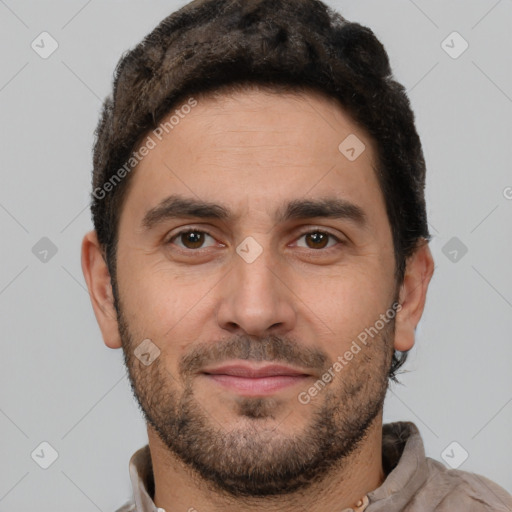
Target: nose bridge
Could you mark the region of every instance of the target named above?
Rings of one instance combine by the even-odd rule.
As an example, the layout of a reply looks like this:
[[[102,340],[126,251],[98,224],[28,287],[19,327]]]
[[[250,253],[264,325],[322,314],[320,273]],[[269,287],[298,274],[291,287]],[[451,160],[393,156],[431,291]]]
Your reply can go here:
[[[275,259],[272,255],[269,249],[265,249],[252,260],[248,260],[238,254],[238,260],[235,264],[235,274],[238,282],[242,288],[242,291],[247,292],[248,295],[257,295],[261,293],[269,294],[268,298],[274,300],[276,296],[270,291],[276,286],[275,279]]]
[[[277,276],[279,272],[276,262],[276,257],[268,246],[256,245],[254,240],[245,240],[237,249],[237,254],[234,255],[233,268],[228,277],[231,281],[228,294],[223,296],[218,313],[218,320],[222,327],[231,330],[237,326],[248,334],[261,335],[270,329],[275,329],[279,326],[280,330],[286,330],[292,327],[295,315],[289,292]]]

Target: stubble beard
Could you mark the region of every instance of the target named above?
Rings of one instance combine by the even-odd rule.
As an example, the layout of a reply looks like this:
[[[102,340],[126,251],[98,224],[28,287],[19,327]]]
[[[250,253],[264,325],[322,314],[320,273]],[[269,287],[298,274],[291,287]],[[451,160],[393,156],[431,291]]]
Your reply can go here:
[[[149,367],[143,366],[133,354],[137,342],[120,308],[118,318],[125,361],[133,393],[147,422],[154,430],[171,453],[191,468],[213,490],[236,498],[286,495],[320,482],[335,468],[342,469],[349,458],[365,441],[376,418],[382,409],[388,385],[388,373],[393,352],[394,322],[390,322],[355,359],[342,369],[330,385],[319,392],[318,399],[304,406],[297,401],[297,406],[310,409],[311,418],[300,433],[292,435],[286,430],[286,416],[277,424],[273,419],[279,412],[281,401],[275,397],[237,397],[233,403],[239,420],[230,431],[222,426],[208,412],[194,392],[194,382],[191,370],[181,387],[176,384],[180,380],[163,366],[162,357],[158,357]],[[255,341],[248,337],[241,336],[230,340],[214,353],[236,355],[241,359],[287,363],[295,363],[299,357],[319,363],[325,355],[315,352],[316,359],[300,347],[280,337],[269,337],[262,341]],[[207,348],[197,346],[195,354],[180,362],[184,376],[192,367],[191,361],[201,361],[197,354],[206,354]]]

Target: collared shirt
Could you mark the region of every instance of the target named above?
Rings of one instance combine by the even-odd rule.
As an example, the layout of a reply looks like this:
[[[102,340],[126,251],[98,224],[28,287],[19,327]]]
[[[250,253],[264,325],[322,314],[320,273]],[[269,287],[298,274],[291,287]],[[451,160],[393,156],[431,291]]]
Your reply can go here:
[[[457,511],[472,512],[512,512],[512,496],[501,487],[483,476],[455,469],[449,469],[439,462],[425,456],[423,441],[415,424],[411,422],[396,422],[383,425],[382,454],[383,468],[387,477],[380,487],[370,492],[365,499],[365,503],[364,512],[453,512]],[[133,489],[133,499],[120,508],[115,512],[166,512],[155,506],[152,498],[154,493],[154,480],[149,448],[147,444],[132,455],[129,465],[129,471]]]

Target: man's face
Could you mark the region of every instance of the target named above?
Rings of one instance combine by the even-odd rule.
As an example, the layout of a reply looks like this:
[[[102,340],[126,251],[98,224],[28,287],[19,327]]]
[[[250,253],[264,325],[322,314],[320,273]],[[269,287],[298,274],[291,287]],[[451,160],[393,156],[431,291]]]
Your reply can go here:
[[[133,388],[150,426],[170,451],[198,471],[207,480],[234,495],[264,495],[285,493],[312,483],[354,450],[380,413],[387,385],[387,375],[393,351],[393,321],[376,323],[396,299],[393,246],[383,198],[372,165],[376,164],[374,144],[335,103],[318,95],[286,95],[250,91],[230,97],[198,98],[198,105],[158,142],[136,169],[121,214],[117,255],[117,279],[119,326]],[[200,208],[190,213],[176,212],[170,197],[219,205],[225,210]],[[338,146],[353,133],[366,147],[355,160]],[[150,360],[160,349],[155,361],[146,366],[133,352],[146,339]],[[313,206],[332,201],[338,214],[331,216]],[[373,326],[372,334],[364,345],[357,336]]]

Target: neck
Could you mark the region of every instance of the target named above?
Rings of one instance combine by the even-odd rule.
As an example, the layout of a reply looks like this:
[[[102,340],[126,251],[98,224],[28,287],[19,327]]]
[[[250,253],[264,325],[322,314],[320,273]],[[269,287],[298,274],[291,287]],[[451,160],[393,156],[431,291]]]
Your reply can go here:
[[[152,428],[148,424],[148,436],[155,482],[154,504],[168,512],[186,511],[213,512],[237,512],[242,508],[248,511],[258,511],[264,508],[268,512],[289,512],[303,509],[312,512],[325,512],[347,508],[355,508],[358,501],[368,493],[377,488],[383,483],[385,476],[382,465],[382,410],[374,421],[365,439],[359,447],[336,467],[331,470],[321,481],[295,493],[279,496],[237,499],[212,489],[211,485],[200,478],[194,471],[184,464],[171,453]]]

